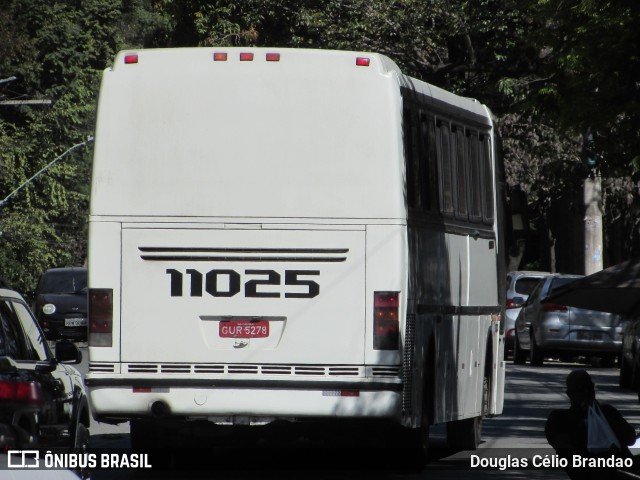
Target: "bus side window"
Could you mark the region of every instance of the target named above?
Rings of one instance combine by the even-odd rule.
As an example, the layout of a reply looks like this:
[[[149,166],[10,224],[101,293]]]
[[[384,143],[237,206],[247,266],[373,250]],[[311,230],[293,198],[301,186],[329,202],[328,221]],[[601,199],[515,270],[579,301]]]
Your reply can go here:
[[[404,119],[405,151],[406,173],[406,181],[407,201],[408,207],[412,209],[419,208],[421,203],[421,195],[420,186],[421,182],[420,161],[420,134],[417,119],[417,110],[411,105],[405,102],[404,109]]]
[[[479,146],[478,131],[467,130],[467,139],[469,167],[469,216],[471,221],[478,223],[482,222],[482,197],[483,193],[482,174],[482,166],[480,162],[479,151]]]
[[[467,200],[468,174],[466,154],[466,143],[464,133],[464,128],[458,125],[451,125],[452,139],[451,152],[452,158],[453,172],[453,178],[457,180],[453,182],[455,195],[455,215],[457,219],[468,220],[468,204]]]
[[[488,135],[482,134],[480,137],[480,153],[483,175],[482,185],[484,194],[483,202],[483,222],[489,225],[493,224],[494,216],[493,199],[493,174],[491,162],[491,144]]]
[[[426,211],[430,211],[437,210],[438,201],[439,185],[438,178],[436,136],[434,116],[422,112],[421,117],[421,128],[423,140],[423,153],[422,157],[424,162],[423,177],[424,182],[423,191],[423,197],[424,201],[423,208]]]
[[[440,195],[440,211],[444,216],[451,216],[453,213],[453,197],[452,168],[450,154],[450,134],[451,136],[449,122],[439,119],[436,121],[437,131],[437,155],[439,171]]]

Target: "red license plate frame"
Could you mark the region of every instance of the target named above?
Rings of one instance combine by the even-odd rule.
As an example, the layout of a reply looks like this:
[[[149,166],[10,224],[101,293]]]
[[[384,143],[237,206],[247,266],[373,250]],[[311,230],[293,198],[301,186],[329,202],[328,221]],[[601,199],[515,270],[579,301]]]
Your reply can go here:
[[[232,321],[221,321],[219,324],[219,336],[222,338],[264,338],[269,337],[270,330],[268,320],[234,320]]]

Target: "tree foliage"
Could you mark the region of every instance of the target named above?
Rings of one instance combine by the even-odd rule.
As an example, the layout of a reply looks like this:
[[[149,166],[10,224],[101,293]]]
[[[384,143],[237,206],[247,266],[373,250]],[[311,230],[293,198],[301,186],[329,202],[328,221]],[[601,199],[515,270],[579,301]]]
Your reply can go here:
[[[229,45],[343,49],[381,52],[394,59],[405,73],[488,104],[498,117],[504,139],[506,167],[509,185],[518,185],[529,194],[532,209],[544,216],[553,202],[591,173],[581,161],[581,135],[589,128],[593,133],[603,175],[612,178],[605,183],[611,222],[638,230],[634,206],[637,202],[636,173],[640,164],[638,102],[639,3],[619,0],[578,0],[574,2],[539,0],[248,0],[239,3],[226,0],[50,0],[6,0],[0,4],[0,100],[51,99],[51,106],[0,106],[0,200],[67,148],[93,135],[99,78],[119,49]],[[23,291],[31,290],[39,273],[48,267],[80,264],[85,260],[91,148],[75,152],[0,207],[0,275]],[[1,82],[15,75],[16,81]]]

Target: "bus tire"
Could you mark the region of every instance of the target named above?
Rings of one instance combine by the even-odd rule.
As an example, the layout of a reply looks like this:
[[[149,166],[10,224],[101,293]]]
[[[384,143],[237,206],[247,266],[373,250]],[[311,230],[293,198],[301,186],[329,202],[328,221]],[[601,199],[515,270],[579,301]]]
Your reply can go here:
[[[158,432],[154,420],[142,419],[130,420],[130,438],[132,451],[143,451],[156,448],[158,447]]]
[[[410,451],[411,451],[410,460],[411,466],[420,469],[429,461],[430,426],[434,417],[434,405],[436,364],[435,359],[435,343],[432,338],[430,344],[426,364],[424,371],[426,375],[424,386],[421,417],[421,425],[416,428],[411,428],[409,433]]]
[[[447,434],[447,445],[451,448],[458,450],[476,450],[481,442],[481,433],[482,417],[480,416],[470,418],[449,422],[446,424]]]

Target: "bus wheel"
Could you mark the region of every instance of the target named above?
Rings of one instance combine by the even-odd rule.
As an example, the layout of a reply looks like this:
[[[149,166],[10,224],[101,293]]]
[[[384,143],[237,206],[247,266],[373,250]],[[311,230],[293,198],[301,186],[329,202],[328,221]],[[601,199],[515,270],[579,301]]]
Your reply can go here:
[[[409,441],[408,450],[411,452],[409,456],[410,460],[410,467],[420,470],[428,463],[430,429],[430,425],[424,425],[420,427],[410,429],[408,440]]]
[[[133,451],[142,451],[155,448],[158,446],[158,432],[154,420],[140,419],[130,421],[130,435],[131,447]]]
[[[481,433],[482,417],[480,416],[449,422],[447,424],[447,443],[449,447],[461,450],[476,450],[481,442]]]

